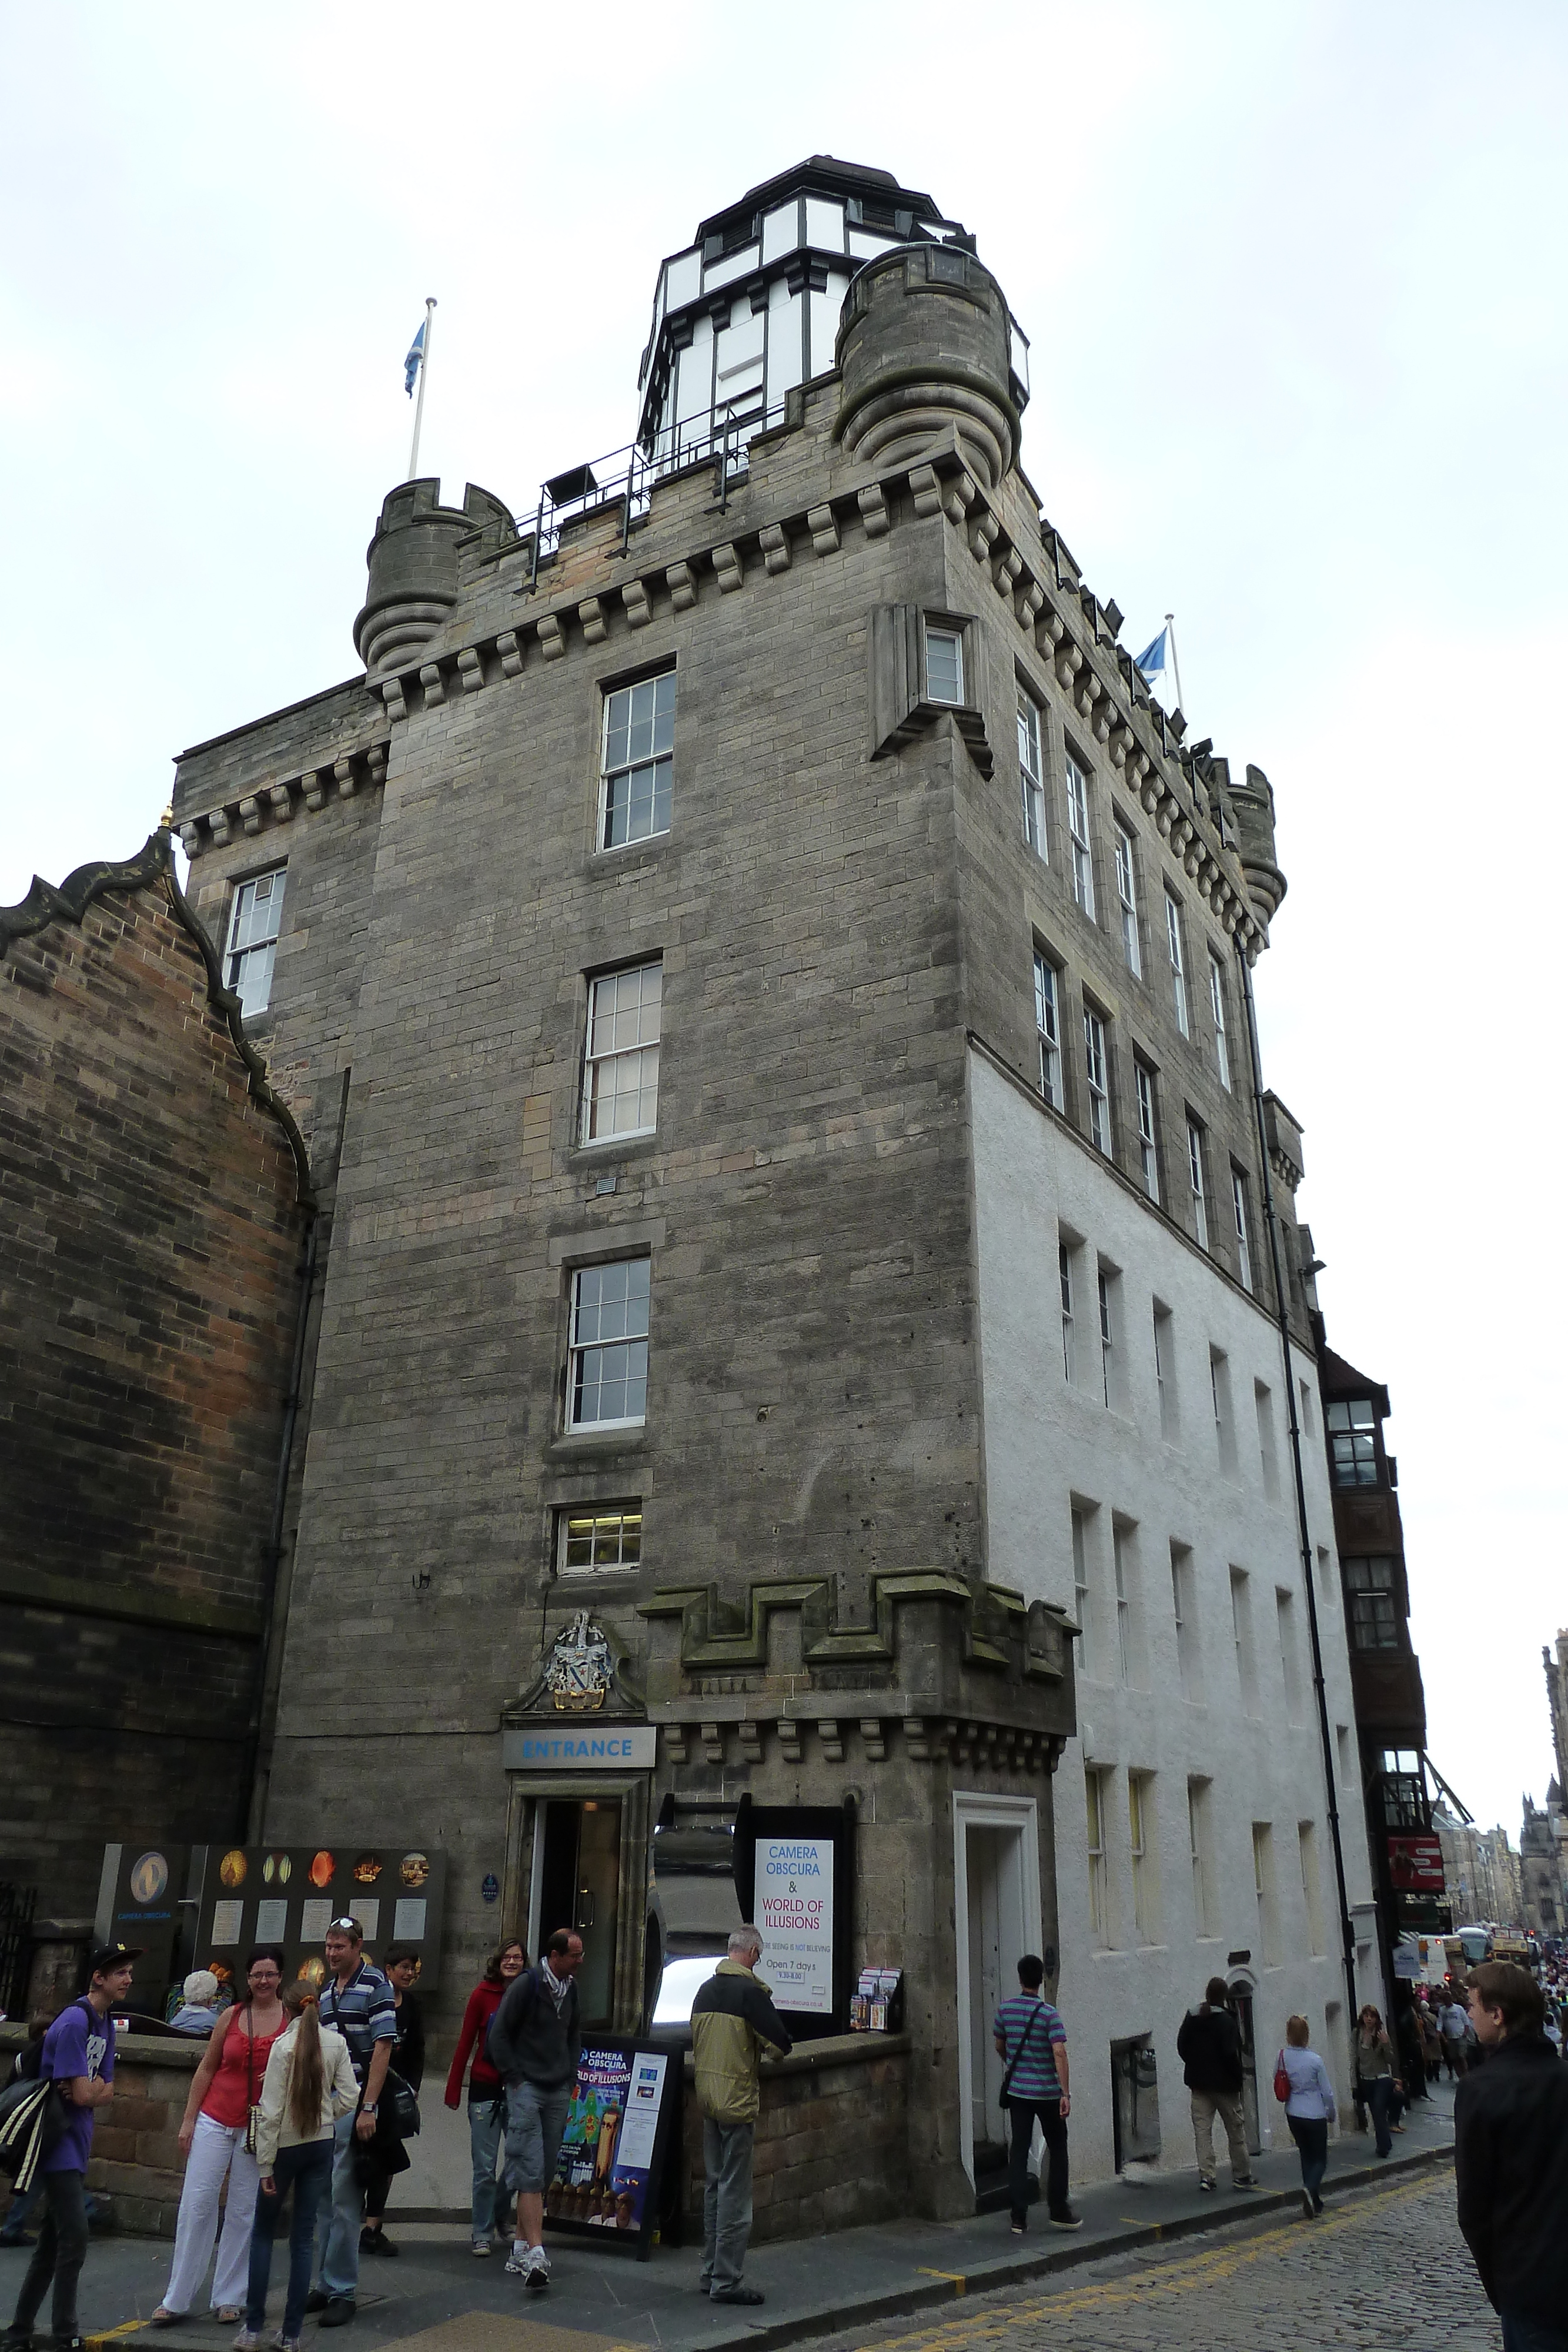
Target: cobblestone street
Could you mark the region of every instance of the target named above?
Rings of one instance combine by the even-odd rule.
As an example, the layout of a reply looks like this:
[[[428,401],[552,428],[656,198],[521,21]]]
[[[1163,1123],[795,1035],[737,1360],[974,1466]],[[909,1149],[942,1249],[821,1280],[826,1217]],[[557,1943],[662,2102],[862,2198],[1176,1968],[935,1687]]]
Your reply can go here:
[[[1380,2352],[1497,2352],[1501,2336],[1455,2222],[1453,2174],[1446,2170],[1395,2188],[1354,2194],[1319,2223],[1266,2221],[1255,2231],[1195,2251],[1145,2252],[1089,2265],[1047,2291],[1035,2284],[968,2301],[943,2324],[852,2331],[823,2341],[819,2352],[971,2352],[1000,2342],[1030,2352],[1166,2352],[1175,2347],[1235,2347],[1237,2352],[1264,2352],[1264,2347],[1359,2347]]]

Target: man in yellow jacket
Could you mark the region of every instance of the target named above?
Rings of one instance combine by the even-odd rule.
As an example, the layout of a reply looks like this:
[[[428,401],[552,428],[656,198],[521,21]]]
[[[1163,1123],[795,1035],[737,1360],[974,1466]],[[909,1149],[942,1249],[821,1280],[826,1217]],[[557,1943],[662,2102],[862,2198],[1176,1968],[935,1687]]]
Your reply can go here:
[[[765,2044],[784,2054],[792,2045],[766,1986],[754,1973],[761,1950],[761,1937],[754,1925],[737,1927],[728,1937],[728,1955],[699,1990],[693,2004],[692,2020],[696,2095],[703,2114],[706,2181],[704,2257],[700,2285],[714,2302],[754,2305],[765,2300],[760,2291],[743,2284],[742,2271],[753,2216],[752,2180],[754,2131],[759,2105],[758,2064]]]

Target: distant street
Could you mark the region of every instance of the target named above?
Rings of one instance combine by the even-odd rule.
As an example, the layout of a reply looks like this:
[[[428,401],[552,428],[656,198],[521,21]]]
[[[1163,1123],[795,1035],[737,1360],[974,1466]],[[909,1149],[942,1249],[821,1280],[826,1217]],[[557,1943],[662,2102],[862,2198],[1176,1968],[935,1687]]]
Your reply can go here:
[[[1351,2346],[1379,2352],[1496,2352],[1501,2336],[1455,2223],[1453,2175],[1447,2169],[1392,2188],[1354,2194],[1318,2223],[1264,2221],[1256,2233],[1106,2260],[1048,2287],[1035,2284],[964,2302],[938,2326],[899,2324],[879,2331],[856,2330],[824,2341],[820,2352],[968,2352],[1003,2340],[1015,2352],[1168,2352],[1176,2347],[1242,2352]]]

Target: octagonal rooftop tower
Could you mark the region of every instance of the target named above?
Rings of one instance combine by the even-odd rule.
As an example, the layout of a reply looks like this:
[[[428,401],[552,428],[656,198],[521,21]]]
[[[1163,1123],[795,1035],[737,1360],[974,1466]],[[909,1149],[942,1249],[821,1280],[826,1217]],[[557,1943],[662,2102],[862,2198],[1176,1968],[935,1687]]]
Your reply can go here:
[[[932,242],[974,251],[974,240],[925,194],[905,189],[888,172],[816,155],[758,186],[699,225],[693,245],[664,259],[658,277],[651,332],[641,363],[638,441],[661,467],[704,456],[728,429],[742,439],[780,416],[789,389],[832,368],[841,305],[851,279],[864,263],[901,244]],[[1027,400],[1027,342],[1010,321],[1015,404]]]

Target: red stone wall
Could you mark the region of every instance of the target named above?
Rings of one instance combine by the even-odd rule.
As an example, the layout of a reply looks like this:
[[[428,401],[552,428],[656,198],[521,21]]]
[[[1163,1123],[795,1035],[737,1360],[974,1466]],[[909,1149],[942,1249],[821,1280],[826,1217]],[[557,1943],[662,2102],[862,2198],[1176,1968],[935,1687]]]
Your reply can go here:
[[[108,893],[7,946],[0,959],[0,1872],[36,1880],[40,1915],[90,1913],[106,1839],[228,1837],[239,1825],[263,1633],[273,1499],[293,1349],[303,1223],[297,1162],[279,1118],[252,1095],[246,1065],[209,992],[208,969],[161,875],[141,887]]]

